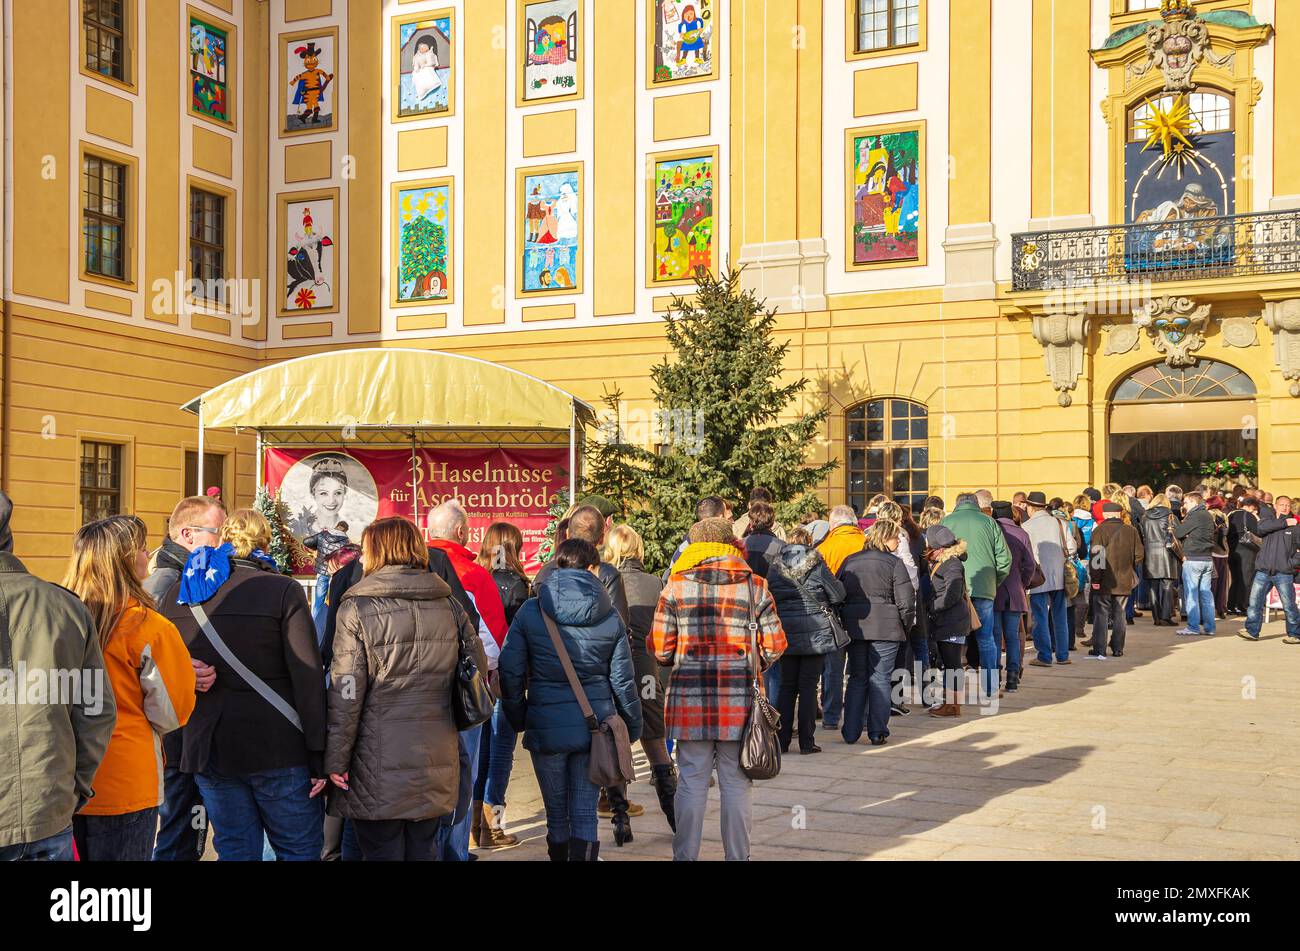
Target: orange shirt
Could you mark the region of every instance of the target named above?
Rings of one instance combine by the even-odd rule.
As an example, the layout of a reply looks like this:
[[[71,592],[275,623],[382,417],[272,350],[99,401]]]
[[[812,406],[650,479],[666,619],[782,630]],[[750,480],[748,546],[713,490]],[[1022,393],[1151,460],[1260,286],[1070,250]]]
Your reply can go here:
[[[163,775],[162,735],[187,723],[195,705],[195,676],[189,653],[176,627],[161,615],[132,601],[117,623],[103,652],[105,669],[117,706],[117,718],[109,744],[92,783],[95,795],[80,812],[86,815],[120,815],[157,806],[161,803]]]

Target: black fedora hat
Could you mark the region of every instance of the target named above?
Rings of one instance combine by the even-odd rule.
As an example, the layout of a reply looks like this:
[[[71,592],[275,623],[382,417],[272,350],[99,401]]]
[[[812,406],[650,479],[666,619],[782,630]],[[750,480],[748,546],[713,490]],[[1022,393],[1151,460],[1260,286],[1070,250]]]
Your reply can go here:
[[[1044,508],[1047,506],[1047,500],[1045,494],[1040,491],[1029,492],[1026,498],[1026,503],[1035,507]]]

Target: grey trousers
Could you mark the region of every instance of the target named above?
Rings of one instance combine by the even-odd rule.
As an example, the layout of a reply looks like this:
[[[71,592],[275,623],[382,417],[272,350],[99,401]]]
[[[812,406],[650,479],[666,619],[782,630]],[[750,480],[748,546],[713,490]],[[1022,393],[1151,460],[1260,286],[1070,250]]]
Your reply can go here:
[[[725,857],[729,861],[748,861],[750,856],[750,829],[752,817],[752,781],[739,769],[740,742],[709,741],[679,741],[675,746],[679,776],[675,799],[676,831],[673,842],[674,861],[696,861],[699,856],[708,797],[709,779],[716,765],[721,801],[721,831]]]

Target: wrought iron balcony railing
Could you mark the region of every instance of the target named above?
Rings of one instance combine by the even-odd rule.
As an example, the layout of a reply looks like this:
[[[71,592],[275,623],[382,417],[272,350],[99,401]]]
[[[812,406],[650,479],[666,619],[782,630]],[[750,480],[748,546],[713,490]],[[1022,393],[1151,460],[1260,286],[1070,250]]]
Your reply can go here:
[[[1094,284],[1129,282],[1160,282],[1300,272],[1300,211],[1290,210],[1218,217],[1192,217],[1119,226],[1016,234],[1013,238],[1013,291],[1040,291]]]

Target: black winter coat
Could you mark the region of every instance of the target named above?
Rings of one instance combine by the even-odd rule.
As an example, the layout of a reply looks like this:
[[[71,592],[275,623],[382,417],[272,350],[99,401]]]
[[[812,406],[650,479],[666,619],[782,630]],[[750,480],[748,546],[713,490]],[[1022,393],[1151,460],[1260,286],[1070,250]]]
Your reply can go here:
[[[507,568],[491,569],[491,574],[502,600],[507,626],[511,623],[519,609],[531,596],[531,586],[527,578]]]
[[[938,563],[931,572],[932,591],[929,604],[930,636],[937,640],[967,636],[971,630],[971,620],[965,597],[967,590],[963,562],[966,556],[964,542],[960,542],[949,550],[954,553]]]
[[[1174,534],[1182,543],[1185,560],[1208,561],[1212,559],[1215,548],[1216,524],[1209,511],[1203,504],[1184,515],[1182,520],[1174,529]]]
[[[772,562],[766,579],[769,591],[776,603],[778,615],[787,640],[786,655],[822,655],[832,653],[836,648],[831,624],[825,609],[838,613],[846,594],[844,586],[831,572],[818,551],[801,544],[786,543]]]
[[[1255,571],[1263,571],[1271,575],[1291,573],[1295,571],[1292,560],[1300,548],[1300,526],[1294,527],[1287,525],[1290,516],[1271,519],[1260,518],[1258,530],[1263,542],[1255,563]]]
[[[1180,561],[1169,544],[1172,537],[1172,530],[1169,523],[1172,513],[1168,507],[1161,506],[1147,509],[1140,523],[1140,527],[1145,554],[1144,565],[1147,577],[1154,580],[1179,578],[1181,574]]]
[[[771,531],[752,531],[742,540],[746,550],[746,560],[753,574],[766,579],[772,564],[781,552],[784,543]]]
[[[903,561],[890,552],[867,549],[849,556],[836,574],[845,587],[845,599],[842,610],[844,623],[851,639],[856,640],[905,642],[915,619],[915,591]]]

